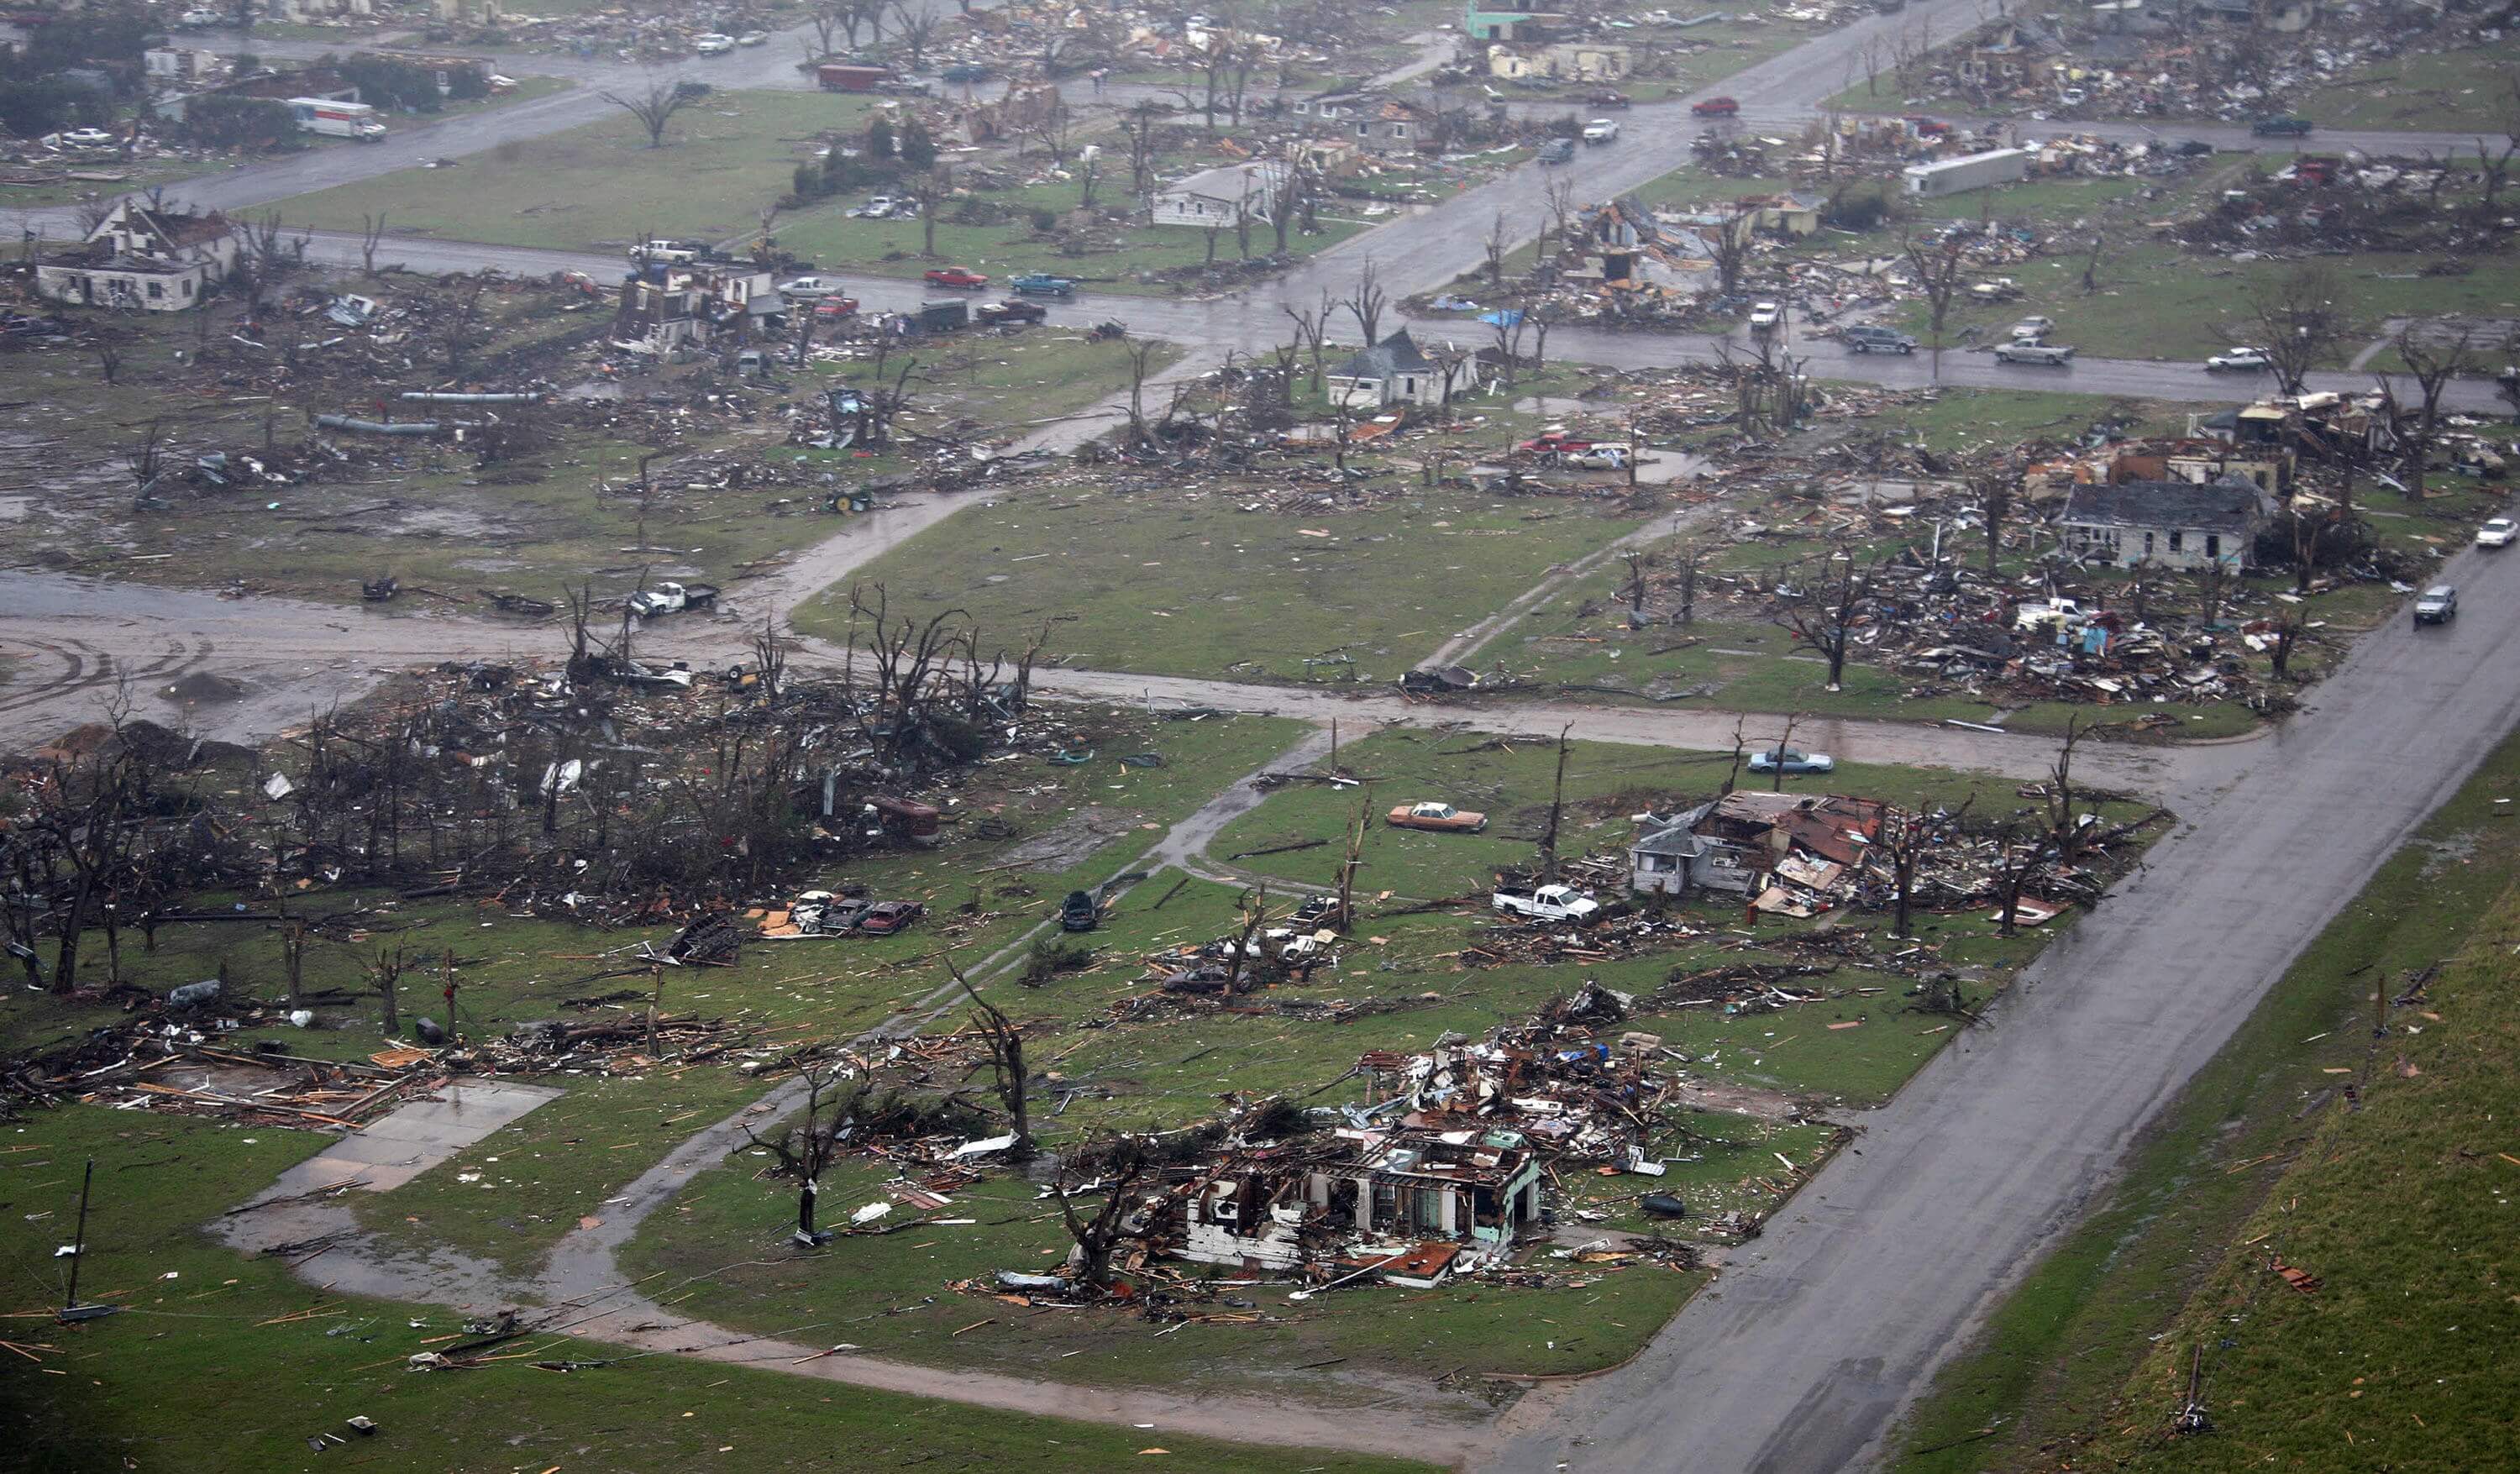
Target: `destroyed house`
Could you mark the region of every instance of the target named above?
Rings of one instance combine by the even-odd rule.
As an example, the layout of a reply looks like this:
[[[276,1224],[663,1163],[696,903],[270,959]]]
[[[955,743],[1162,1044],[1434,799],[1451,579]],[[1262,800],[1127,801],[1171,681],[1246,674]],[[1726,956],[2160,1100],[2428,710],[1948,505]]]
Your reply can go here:
[[[656,264],[623,282],[614,328],[614,340],[652,351],[665,351],[686,344],[704,343],[721,332],[743,335],[763,320],[784,315],[785,301],[768,271]]]
[[[1423,1131],[1339,1130],[1332,1144],[1320,1151],[1256,1160],[1247,1157],[1195,1180],[1181,1191],[1179,1258],[1245,1270],[1290,1270],[1313,1260],[1369,1265],[1396,1259],[1409,1261],[1385,1272],[1406,1281],[1430,1282],[1508,1253],[1521,1228],[1539,1222],[1541,1162],[1521,1134],[1509,1131]]]
[[[2100,558],[2123,568],[2145,563],[2177,570],[2192,570],[2217,565],[2237,572],[2250,565],[2252,545],[2272,514],[2271,498],[2249,480],[2233,477],[2201,484],[2180,481],[2135,480],[2109,485],[2077,485],[2055,517],[2066,550],[2078,558]]]
[[[39,259],[36,271],[37,291],[49,299],[68,303],[166,312],[186,310],[198,304],[229,274],[239,246],[223,214],[147,207],[132,200],[118,202],[78,246]]]
[[[1697,888],[1748,895],[1764,890],[1769,875],[1790,862],[1811,888],[1827,890],[1839,871],[1861,869],[1880,830],[1886,809],[1877,801],[1841,796],[1737,791],[1650,826],[1630,848],[1632,892],[1685,895]]]

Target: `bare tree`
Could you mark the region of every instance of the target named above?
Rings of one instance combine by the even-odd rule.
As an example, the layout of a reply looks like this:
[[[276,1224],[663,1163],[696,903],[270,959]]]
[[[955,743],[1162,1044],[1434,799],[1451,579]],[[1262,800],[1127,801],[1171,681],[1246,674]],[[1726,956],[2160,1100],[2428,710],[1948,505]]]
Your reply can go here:
[[[1693,622],[1695,598],[1705,553],[1704,545],[1692,539],[1682,544],[1673,555],[1673,562],[1678,574],[1677,585],[1678,603],[1674,613],[1674,623],[1685,626]]]
[[[629,112],[648,134],[650,149],[660,149],[665,130],[672,117],[701,95],[698,91],[687,88],[680,78],[651,78],[642,92],[601,92],[600,99]]]
[[[748,1144],[771,1152],[785,1173],[796,1179],[798,1187],[794,1240],[801,1246],[813,1246],[825,1238],[816,1228],[816,1205],[819,1178],[837,1154],[840,1131],[866,1094],[863,1081],[852,1079],[855,1070],[836,1062],[808,1063],[799,1073],[806,1088],[806,1099],[801,1118],[787,1125],[778,1135],[766,1139],[756,1134],[749,1123],[742,1124]]]
[[[1570,246],[1574,218],[1577,212],[1575,185],[1572,180],[1556,179],[1548,184],[1544,191],[1544,202],[1549,223],[1549,238],[1540,253],[1544,259]]]
[[[1790,568],[1778,581],[1778,607],[1774,621],[1793,635],[1795,648],[1819,654],[1826,663],[1828,692],[1839,692],[1855,630],[1870,615],[1876,598],[1874,569],[1859,565],[1851,549],[1838,548],[1825,556],[1810,583],[1788,582],[1794,572]]]
[[[1502,208],[1494,213],[1491,229],[1483,239],[1484,266],[1492,291],[1502,290],[1505,257],[1511,244],[1511,235],[1508,216]]]
[[[1934,378],[1939,380],[1939,363],[1950,307],[1958,295],[1964,262],[1958,237],[1937,241],[1918,241],[1912,237],[1903,239],[1902,251],[1917,289],[1923,292],[1928,302]]]
[[[1735,791],[1746,752],[1746,714],[1736,714],[1736,722],[1730,749],[1730,767],[1722,790],[1726,795]]]
[[[376,255],[386,227],[386,215],[381,211],[371,216],[363,213],[360,246],[363,276],[372,279],[377,275]]]
[[[405,966],[403,948],[396,946],[390,948],[381,947],[371,961],[366,964],[366,969],[381,1001],[382,1032],[389,1037],[397,1033],[399,1026],[399,981]]]
[[[1080,1214],[1075,1201],[1087,1184],[1070,1183],[1071,1167],[1064,1162],[1052,1184],[1063,1224],[1076,1248],[1070,1258],[1080,1283],[1098,1293],[1111,1288],[1111,1257],[1127,1234],[1125,1225],[1133,1190],[1149,1166],[1142,1146],[1133,1139],[1122,1137],[1098,1151],[1070,1154],[1070,1163],[1084,1157],[1092,1162],[1097,1186],[1106,1194],[1101,1206],[1089,1215]]]
[[[1308,354],[1311,367],[1311,388],[1314,393],[1322,392],[1327,332],[1335,306],[1328,288],[1323,288],[1318,305],[1307,310],[1282,304],[1282,309],[1294,325],[1296,345]]]
[[[1360,269],[1356,286],[1342,304],[1358,322],[1366,348],[1371,348],[1380,340],[1379,327],[1388,299],[1387,292],[1379,286],[1377,265],[1369,258]]]
[[[911,68],[916,70],[923,67],[925,51],[931,43],[942,17],[927,0],[894,0],[895,31],[909,49]]]
[[[1986,527],[1986,571],[1990,578],[1997,576],[2003,527],[2010,517],[2016,497],[2015,480],[2008,468],[1999,468],[1980,472],[1969,477],[1969,485],[1977,500]]]
[[[1930,811],[1921,797],[1912,809],[1892,814],[1882,826],[1880,843],[1891,864],[1894,901],[1893,938],[1912,938],[1912,918],[1916,866],[1922,855],[1946,841],[1973,801],[1973,796],[1955,812]]]
[[[2308,263],[2278,279],[2262,284],[2248,295],[2246,323],[2269,359],[2280,394],[2301,394],[2307,375],[2344,340],[2349,320],[2343,304],[2346,294],[2333,271],[2322,263]]]
[[[1540,843],[1540,879],[1543,884],[1556,883],[1558,871],[1558,841],[1563,803],[1565,773],[1571,749],[1568,738],[1572,723],[1562,727],[1556,744],[1555,772],[1549,820]]]
[[[951,975],[975,1005],[969,1024],[986,1039],[995,1082],[995,1091],[1008,1116],[1014,1141],[1012,1151],[1019,1158],[1030,1157],[1035,1149],[1028,1117],[1028,1070],[1025,1062],[1021,1031],[995,1005],[982,998],[961,968],[948,958],[945,962]]]
[[[2060,860],[2070,861],[2080,848],[2081,822],[2072,776],[2073,760],[2078,743],[2092,730],[2077,715],[2071,715],[2052,763],[2045,794],[2048,845]]]
[[[2408,321],[2397,334],[2393,343],[2417,390],[2416,422],[2410,436],[2403,425],[2399,427],[2400,440],[2408,446],[2402,469],[2410,500],[2421,500],[2425,494],[2427,464],[2440,435],[2442,401],[2452,382],[2473,371],[2476,365],[2467,329],[2446,343],[2427,336],[2416,322]]]
[[[1786,714],[1782,730],[1776,745],[1772,750],[1771,777],[1772,791],[1781,791],[1788,754],[1791,750],[1791,738],[1804,714],[1800,712],[1791,712]]]

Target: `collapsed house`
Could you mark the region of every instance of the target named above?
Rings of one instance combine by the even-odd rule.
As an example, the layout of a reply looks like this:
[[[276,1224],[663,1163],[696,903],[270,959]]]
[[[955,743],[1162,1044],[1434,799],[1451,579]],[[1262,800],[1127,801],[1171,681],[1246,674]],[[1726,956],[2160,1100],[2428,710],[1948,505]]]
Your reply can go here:
[[[629,277],[621,286],[612,338],[616,344],[660,353],[686,344],[705,343],[724,332],[745,336],[757,329],[774,328],[787,311],[784,296],[775,289],[771,271],[741,267],[654,264]]]
[[[89,233],[81,246],[39,258],[36,268],[36,289],[43,297],[66,303],[162,312],[184,311],[202,301],[233,268],[240,246],[224,214],[148,206],[125,198]]]
[[[1625,1018],[1625,1003],[1589,984],[1528,1023],[1498,1028],[1483,1043],[1451,1038],[1420,1053],[1369,1050],[1352,1073],[1365,1080],[1367,1104],[1341,1108],[1346,1124],[1324,1135],[1241,1145],[1146,1205],[1144,1235],[1150,1246],[1183,1260],[1247,1271],[1305,1272],[1320,1276],[1372,1272],[1392,1282],[1424,1287],[1508,1261],[1519,1237],[1542,1224],[1542,1187],[1548,1164],[1583,1163],[1659,1176],[1662,1168],[1644,1156],[1649,1119],[1669,1085],[1646,1068],[1650,1051],[1602,1045],[1590,1038],[1592,1022]]]
[[[1850,873],[1861,870],[1881,830],[1887,808],[1879,801],[1840,796],[1735,791],[1666,820],[1652,820],[1630,850],[1630,888],[1634,893],[1684,896],[1700,889],[1766,898],[1775,876],[1783,876],[1806,890],[1828,895]]]
[[[1286,1155],[1251,1154],[1194,1181],[1177,1195],[1179,1240],[1171,1252],[1184,1260],[1250,1271],[1288,1271],[1328,1259],[1343,1267],[1378,1268],[1384,1278],[1427,1286],[1508,1254],[1521,1228],[1539,1223],[1541,1163],[1524,1137],[1512,1131],[1423,1132],[1341,1129],[1329,1147],[1289,1148]]]

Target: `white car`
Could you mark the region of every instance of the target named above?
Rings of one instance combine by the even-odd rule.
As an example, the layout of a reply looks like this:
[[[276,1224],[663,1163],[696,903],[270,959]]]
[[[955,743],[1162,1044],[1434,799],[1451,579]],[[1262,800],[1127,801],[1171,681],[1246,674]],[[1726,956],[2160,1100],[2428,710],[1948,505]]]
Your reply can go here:
[[[112,145],[117,141],[116,135],[107,130],[91,127],[74,129],[57,136],[64,147],[76,148],[99,148]]]
[[[183,11],[176,23],[181,26],[191,28],[206,28],[222,26],[227,23],[227,17],[218,11],[197,7]]]
[[[1748,318],[1748,326],[1756,332],[1774,328],[1779,323],[1781,314],[1778,304],[1773,301],[1762,301],[1754,304]]]
[[[869,200],[866,203],[847,212],[850,217],[880,219],[889,217],[896,207],[896,202],[892,197],[885,195],[878,195]]]
[[[735,38],[721,33],[712,33],[699,34],[693,43],[697,53],[703,56],[723,55],[732,51],[737,44]]]
[[[2020,343],[2040,342],[2053,328],[2052,320],[2042,316],[2024,317],[2010,328],[2008,335],[2012,341]]]
[[[1583,141],[1588,144],[1606,144],[1615,140],[1619,132],[1619,124],[1612,119],[1597,118],[1587,123],[1582,132]]]
[[[743,33],[737,37],[738,46],[752,47],[766,44],[769,39],[769,33],[759,30],[752,30]]]
[[[844,291],[846,286],[835,278],[809,275],[797,278],[780,286],[779,290],[783,294],[800,296],[821,296]]]
[[[2477,546],[2484,548],[2504,548],[2520,537],[2520,524],[2507,516],[2498,516],[2488,520],[2477,529],[2474,539]]]
[[[2226,352],[2210,356],[2205,360],[2204,367],[2209,372],[2238,371],[2245,372],[2262,372],[2271,367],[2271,360],[2264,351],[2253,347],[2238,347]]]

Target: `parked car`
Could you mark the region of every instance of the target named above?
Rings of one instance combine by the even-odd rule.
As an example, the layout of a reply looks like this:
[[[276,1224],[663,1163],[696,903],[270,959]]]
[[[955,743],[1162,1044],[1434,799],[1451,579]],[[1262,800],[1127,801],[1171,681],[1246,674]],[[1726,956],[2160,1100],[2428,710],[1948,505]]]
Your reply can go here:
[[[702,56],[717,56],[731,53],[737,44],[735,38],[721,33],[709,32],[696,37],[693,44],[696,52]]]
[[[1619,124],[1614,120],[1597,117],[1586,124],[1582,132],[1582,141],[1589,145],[1604,145],[1615,141],[1619,133]]]
[[[870,218],[880,219],[890,217],[899,206],[894,198],[887,195],[876,195],[865,203],[846,212],[848,216],[855,218]]]
[[[1009,298],[993,303],[981,304],[972,315],[981,325],[1001,325],[1012,323],[1040,323],[1046,319],[1047,309],[1039,303],[1015,298]]]
[[[770,37],[768,32],[760,30],[750,30],[737,36],[737,45],[746,47],[753,47],[766,44]]]
[[[1073,890],[1064,898],[1059,915],[1060,929],[1069,932],[1084,932],[1096,929],[1100,919],[1100,909],[1095,897],[1086,890]]]
[[[1912,335],[1884,327],[1868,325],[1857,325],[1840,330],[1840,340],[1850,351],[1859,353],[1889,352],[1912,354],[1917,346],[1917,340]]]
[[[991,278],[959,265],[930,269],[923,273],[923,280],[930,285],[967,290],[978,290],[986,287]]]
[[[2179,156],[2189,157],[2198,157],[2210,156],[2217,151],[2211,143],[2190,137],[2166,146],[2169,152]]]
[[[841,296],[828,296],[816,303],[812,314],[817,322],[832,322],[843,319],[857,312],[861,304],[857,298]]]
[[[1995,352],[1995,360],[2001,364],[2021,364],[2055,367],[2068,367],[2076,350],[2070,345],[2051,345],[2035,342],[2015,342],[1999,347]]]
[[[1778,325],[1781,317],[1781,310],[1778,304],[1773,301],[1761,301],[1753,304],[1748,317],[1748,324],[1753,332],[1762,332],[1773,329]]]
[[[720,590],[714,585],[661,581],[652,588],[640,590],[628,599],[627,604],[631,612],[645,618],[693,609],[711,608]]]
[[[939,72],[940,79],[948,83],[974,83],[987,80],[994,74],[988,66],[977,64],[957,64],[945,67]]]
[[[1544,165],[1561,164],[1570,161],[1574,156],[1575,146],[1572,140],[1561,138],[1554,138],[1544,143],[1537,152],[1537,161]]]
[[[778,290],[784,294],[791,296],[825,296],[844,290],[844,284],[835,278],[806,274],[781,285]]]
[[[1625,109],[1632,107],[1632,99],[1626,94],[1613,90],[1602,90],[1586,94],[1579,100],[1590,106],[1602,108]]]
[[[1708,99],[1693,103],[1690,108],[1691,115],[1707,117],[1729,117],[1739,113],[1739,103],[1734,99],[1728,96]]]
[[[899,932],[924,914],[924,906],[917,902],[885,901],[873,905],[857,922],[857,930],[870,935],[887,935]]]
[[[1806,774],[1824,774],[1834,771],[1834,758],[1824,753],[1811,753],[1789,747],[1760,749],[1750,755],[1747,766],[1752,773],[1767,774],[1780,772],[1787,775]]]
[[[2269,116],[2256,119],[2251,126],[2252,134],[2258,136],[2306,136],[2314,130],[2314,123],[2306,118],[2295,116]]]
[[[1393,808],[1387,813],[1386,822],[1390,826],[1447,832],[1478,832],[1486,827],[1487,816],[1482,812],[1457,810],[1453,805],[1439,802],[1419,802]]]
[[[1009,285],[1018,294],[1033,295],[1073,296],[1077,285],[1071,280],[1045,273],[1029,273],[1012,278]]]
[[[58,138],[65,147],[75,148],[99,148],[111,146],[117,141],[116,135],[107,130],[93,127],[83,127],[59,134]]]
[[[1629,463],[1629,448],[1625,445],[1597,443],[1578,449],[1565,450],[1558,453],[1559,464],[1570,468],[1592,469],[1623,469]]]
[[[2413,622],[2418,626],[2430,623],[2446,623],[2454,618],[2457,611],[2457,592],[2454,587],[2447,584],[2439,584],[2426,589],[2418,596],[2413,607]]]
[[[2053,321],[2043,316],[2030,316],[2021,319],[2008,330],[2008,338],[2015,343],[2031,343],[2042,342],[2054,326]]]
[[[2205,360],[2204,367],[2208,372],[2262,372],[2271,367],[2271,360],[2264,351],[2253,347],[2240,347],[2210,356]]]
[[[228,23],[228,17],[219,11],[203,7],[196,7],[183,11],[175,24],[189,28],[205,28],[218,27]]]
[[[2498,549],[2509,546],[2520,534],[2520,524],[2507,516],[2498,516],[2488,520],[2477,529],[2474,540],[2478,547]]]

